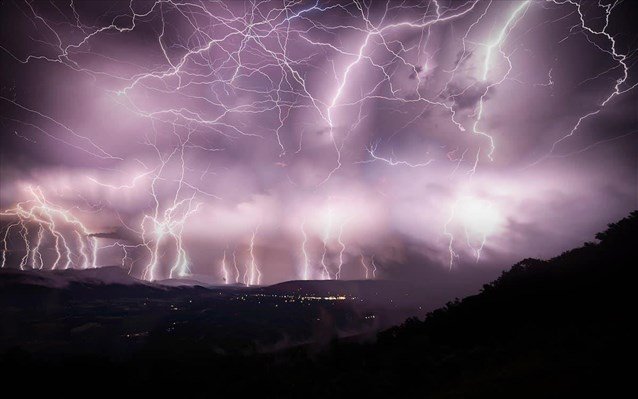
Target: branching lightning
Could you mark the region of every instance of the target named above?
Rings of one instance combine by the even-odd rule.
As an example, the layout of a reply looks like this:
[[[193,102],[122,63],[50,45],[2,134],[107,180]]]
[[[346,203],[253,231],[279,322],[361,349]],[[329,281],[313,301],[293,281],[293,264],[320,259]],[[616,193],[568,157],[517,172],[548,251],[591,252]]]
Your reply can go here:
[[[29,187],[28,191],[32,199],[19,203],[13,208],[3,211],[0,215],[18,220],[6,226],[3,238],[3,251],[1,267],[5,267],[9,248],[9,235],[12,228],[19,226],[25,254],[21,259],[19,265],[20,269],[25,269],[29,264],[32,269],[41,269],[45,267],[42,252],[42,246],[46,230],[54,242],[53,249],[56,257],[49,268],[54,269],[60,268],[67,269],[73,266],[84,269],[98,266],[97,255],[98,248],[97,238],[92,236],[87,227],[67,209],[54,205],[48,201],[40,188]],[[37,227],[36,239],[30,238],[30,227]],[[77,243],[77,248],[74,252],[71,246],[71,236]]]
[[[98,19],[85,15],[80,4],[58,5],[54,14],[35,1],[16,5],[31,29],[20,49],[0,42],[3,55],[17,65],[62,67],[79,81],[88,77],[92,94],[99,93],[94,111],[61,111],[52,106],[35,107],[29,97],[1,88],[0,101],[9,110],[0,117],[12,126],[11,139],[33,148],[51,143],[75,155],[90,171],[78,173],[74,163],[67,188],[31,184],[25,193],[7,193],[11,205],[2,212],[2,267],[41,269],[95,268],[117,262],[145,280],[186,277],[199,267],[191,236],[203,235],[201,224],[226,225],[215,218],[222,209],[241,215],[242,205],[275,191],[273,181],[288,187],[282,201],[321,201],[342,192],[348,178],[361,175],[379,194],[387,176],[402,175],[401,186],[420,185],[423,178],[436,174],[467,184],[506,158],[510,132],[494,116],[499,106],[491,101],[510,83],[523,84],[515,63],[528,22],[548,8],[570,11],[555,23],[571,20],[568,35],[581,34],[612,66],[577,84],[581,87],[600,78],[617,75],[591,109],[569,117],[569,127],[545,143],[536,162],[578,154],[615,139],[606,138],[573,151],[562,148],[615,100],[638,86],[630,77],[634,52],[624,50],[610,23],[622,1],[591,4],[603,18],[589,18],[590,7],[575,0],[424,2],[311,1],[205,2],[192,0],[131,1],[123,6],[117,2]],[[256,245],[282,225],[290,226],[291,251],[300,278],[342,279],[350,264],[367,279],[378,277],[374,254],[356,236],[354,220],[329,210],[317,226],[310,222],[311,213],[284,209],[281,213],[289,224],[245,223],[233,242],[225,236],[223,253],[214,254],[210,273],[228,284],[260,285],[271,277]],[[449,269],[468,251],[478,262],[493,242],[486,241],[499,227],[501,208],[482,198],[452,190],[438,211],[436,234],[446,240],[439,250],[447,255]],[[548,83],[529,83],[540,91],[556,89],[561,82],[559,69],[543,65]],[[80,212],[69,202],[99,198],[91,212]],[[113,218],[119,232],[106,243],[104,220]],[[112,40],[121,40],[123,52],[104,52]],[[106,129],[97,125],[117,114],[122,120],[108,120]],[[137,49],[138,41],[153,49]]]

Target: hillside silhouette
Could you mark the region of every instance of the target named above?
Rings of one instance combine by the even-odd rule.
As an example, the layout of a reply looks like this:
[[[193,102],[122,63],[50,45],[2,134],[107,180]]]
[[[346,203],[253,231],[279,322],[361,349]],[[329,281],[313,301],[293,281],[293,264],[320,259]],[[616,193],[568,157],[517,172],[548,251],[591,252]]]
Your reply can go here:
[[[430,390],[434,397],[569,397],[576,394],[590,395],[597,393],[605,396],[629,384],[627,364],[631,361],[627,353],[633,342],[633,268],[635,264],[635,248],[638,236],[638,212],[632,212],[627,218],[609,225],[607,230],[596,235],[597,243],[590,242],[550,260],[526,259],[518,263],[492,283],[484,285],[480,294],[452,302],[445,307],[430,313],[423,322],[412,318],[402,325],[379,334],[379,341],[371,358],[377,365],[401,363],[399,378],[417,382],[411,392]]]
[[[173,391],[198,397],[255,393],[262,397],[387,397],[466,398],[613,397],[631,382],[632,358],[629,354],[634,342],[633,272],[638,234],[638,212],[632,212],[628,217],[609,225],[607,230],[596,235],[596,242],[590,242],[550,260],[526,259],[514,265],[493,282],[485,285],[479,294],[451,302],[422,319],[410,318],[402,324],[379,333],[375,340],[334,339],[324,347],[301,345],[272,352],[230,356],[217,352],[204,342],[180,341],[165,335],[155,337],[141,350],[125,361],[117,361],[100,356],[45,357],[17,348],[5,352],[0,361],[7,381],[47,380],[53,388],[61,380],[76,379],[107,391],[132,386],[151,392],[155,390]]]

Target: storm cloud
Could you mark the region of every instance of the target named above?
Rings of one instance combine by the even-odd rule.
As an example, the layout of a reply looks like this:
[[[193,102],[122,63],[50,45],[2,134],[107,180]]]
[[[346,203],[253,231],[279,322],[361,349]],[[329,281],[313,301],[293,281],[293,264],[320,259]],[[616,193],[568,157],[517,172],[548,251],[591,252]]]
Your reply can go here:
[[[191,274],[212,276],[220,282],[271,283],[290,279],[359,278],[423,279],[465,275],[474,282],[526,257],[550,257],[584,241],[637,206],[636,143],[637,121],[634,37],[626,33],[634,11],[628,1],[611,7],[550,2],[360,2],[131,2],[94,1],[78,3],[2,2],[0,115],[1,139],[0,197],[8,267],[77,267],[121,265],[138,277],[154,279]],[[55,263],[62,236],[70,253]],[[41,233],[39,252],[32,253]],[[609,25],[602,24],[609,11]]]

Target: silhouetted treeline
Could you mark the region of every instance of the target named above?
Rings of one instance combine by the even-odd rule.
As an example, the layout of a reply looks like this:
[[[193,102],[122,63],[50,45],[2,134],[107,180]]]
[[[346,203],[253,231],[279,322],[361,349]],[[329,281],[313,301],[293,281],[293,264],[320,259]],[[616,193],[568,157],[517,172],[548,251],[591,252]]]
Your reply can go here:
[[[480,294],[448,303],[446,307],[430,313],[425,320],[409,319],[403,324],[380,333],[374,342],[364,343],[335,340],[327,348],[319,349],[309,346],[290,348],[276,353],[241,356],[229,356],[217,353],[202,342],[180,342],[163,335],[153,338],[144,350],[133,355],[130,361],[118,362],[98,357],[42,358],[17,348],[2,356],[4,385],[27,381],[47,381],[37,386],[64,392],[75,387],[78,394],[87,395],[95,390],[126,395],[129,389],[202,397],[248,395],[279,398],[390,397],[472,398],[477,397],[526,398],[614,397],[631,383],[634,335],[635,248],[638,244],[638,211],[633,213],[596,235],[597,243],[588,243],[550,260],[525,259],[483,288]],[[80,381],[90,388],[85,392],[73,382]]]

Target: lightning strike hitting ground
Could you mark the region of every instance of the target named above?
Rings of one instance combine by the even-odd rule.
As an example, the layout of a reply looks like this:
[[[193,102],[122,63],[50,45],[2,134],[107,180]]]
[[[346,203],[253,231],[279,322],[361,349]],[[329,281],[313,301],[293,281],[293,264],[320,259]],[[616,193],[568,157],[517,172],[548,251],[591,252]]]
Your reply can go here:
[[[388,259],[416,247],[451,268],[467,260],[495,261],[506,239],[530,223],[521,209],[572,184],[569,160],[633,141],[637,129],[623,117],[634,103],[636,44],[623,30],[624,2],[559,0],[366,2],[362,1],[133,1],[60,4],[16,0],[6,7],[15,21],[15,34],[0,41],[0,50],[7,77],[0,86],[1,122],[7,133],[2,172],[1,266],[23,269],[83,269],[118,264],[135,276],[150,281],[206,273],[227,284],[259,285],[291,278],[321,279],[378,278],[390,273]],[[587,178],[607,172],[595,164],[582,172]],[[342,197],[344,204],[322,212],[325,202]],[[615,118],[625,121],[604,129],[597,126]],[[557,231],[556,225],[540,216],[546,231]],[[224,248],[211,256],[222,263],[210,263],[210,248]],[[589,57],[591,62],[573,62],[578,57]],[[281,260],[269,265],[270,253]],[[543,184],[527,181],[541,176]]]

